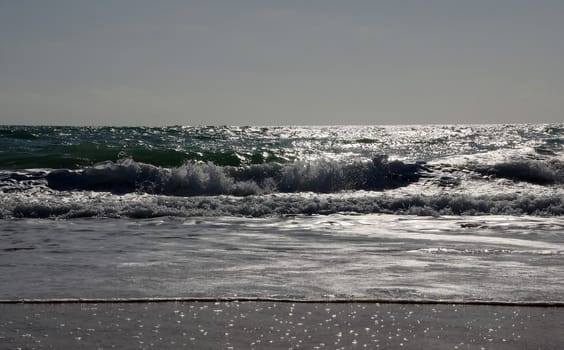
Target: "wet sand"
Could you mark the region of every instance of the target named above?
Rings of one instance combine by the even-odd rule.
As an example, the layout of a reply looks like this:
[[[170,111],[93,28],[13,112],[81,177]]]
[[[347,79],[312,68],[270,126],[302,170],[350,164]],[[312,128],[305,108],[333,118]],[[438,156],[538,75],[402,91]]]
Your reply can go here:
[[[116,303],[0,304],[0,349],[176,349],[180,348],[195,349],[560,349],[564,348],[564,307],[507,306],[438,304],[327,303],[254,302],[180,302]]]

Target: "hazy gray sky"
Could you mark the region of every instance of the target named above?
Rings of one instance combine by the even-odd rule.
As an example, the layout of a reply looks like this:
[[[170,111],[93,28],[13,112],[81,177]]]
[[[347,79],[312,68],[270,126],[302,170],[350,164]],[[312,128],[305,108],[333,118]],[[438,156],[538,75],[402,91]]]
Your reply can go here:
[[[356,124],[564,122],[564,0],[391,0],[387,1],[279,0],[172,1],[136,0],[0,0],[0,124],[142,125],[259,124]]]

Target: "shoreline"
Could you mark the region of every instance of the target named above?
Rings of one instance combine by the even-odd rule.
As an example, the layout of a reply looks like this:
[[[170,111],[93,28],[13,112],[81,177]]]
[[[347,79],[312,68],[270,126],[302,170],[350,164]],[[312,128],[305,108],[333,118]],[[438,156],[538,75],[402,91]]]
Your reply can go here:
[[[456,304],[430,304],[370,303],[359,301],[347,302],[221,301],[114,302],[104,303],[67,302],[63,303],[0,303],[0,342],[11,348],[30,348],[139,349],[152,348],[167,349],[184,348],[211,349],[368,349],[381,348],[422,349],[504,349],[527,348],[556,349],[564,347],[564,309],[560,307]]]
[[[191,303],[195,302],[204,303],[226,303],[249,302],[295,303],[298,304],[352,304],[356,303],[365,304],[389,304],[412,305],[459,305],[482,306],[502,306],[525,307],[552,307],[557,308],[564,307],[564,301],[529,301],[525,300],[521,301],[475,300],[421,299],[391,299],[357,298],[353,299],[345,298],[333,298],[329,299],[317,298],[300,299],[296,298],[256,297],[141,297],[137,298],[53,298],[43,299],[33,298],[11,299],[0,299],[0,304],[93,304],[122,303],[126,304],[133,303],[167,303],[174,302]]]

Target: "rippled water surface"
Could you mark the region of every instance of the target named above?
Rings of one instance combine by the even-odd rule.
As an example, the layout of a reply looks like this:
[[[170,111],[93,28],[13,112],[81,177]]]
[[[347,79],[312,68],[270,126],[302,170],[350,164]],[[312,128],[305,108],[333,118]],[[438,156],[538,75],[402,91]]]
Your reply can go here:
[[[289,297],[302,299],[353,298],[542,301],[564,301],[564,221],[560,218],[509,217],[503,216],[434,218],[391,215],[330,215],[322,216],[247,219],[243,218],[195,218],[187,220],[168,218],[154,220],[80,219],[61,221],[28,219],[5,222],[1,230],[0,278],[7,282],[0,285],[0,295],[4,298],[52,298],[159,297],[176,296],[199,297]]]
[[[560,125],[424,125],[420,126],[204,127],[112,128],[0,126],[0,298],[82,298],[193,296],[213,297],[356,298],[540,301],[564,301],[564,127]]]

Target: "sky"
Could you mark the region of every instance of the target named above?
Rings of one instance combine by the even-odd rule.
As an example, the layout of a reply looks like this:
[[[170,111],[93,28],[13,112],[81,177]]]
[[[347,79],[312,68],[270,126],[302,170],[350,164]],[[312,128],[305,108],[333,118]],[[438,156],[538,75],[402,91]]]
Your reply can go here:
[[[124,0],[0,0],[0,124],[65,125],[233,125],[491,123],[564,123],[564,0],[347,0],[223,0],[182,1]]]

